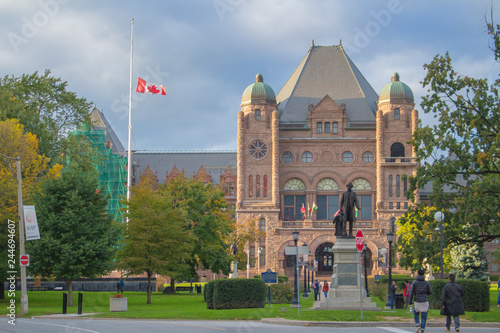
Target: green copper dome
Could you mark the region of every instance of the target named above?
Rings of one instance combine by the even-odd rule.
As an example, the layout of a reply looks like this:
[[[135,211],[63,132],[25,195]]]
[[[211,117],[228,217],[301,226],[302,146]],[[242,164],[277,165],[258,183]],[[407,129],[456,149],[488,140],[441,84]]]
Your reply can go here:
[[[391,82],[387,84],[383,87],[379,96],[379,103],[388,102],[406,102],[413,103],[414,99],[413,94],[409,86],[399,80],[399,73],[394,73],[392,77]]]
[[[256,74],[256,82],[248,86],[244,91],[242,97],[241,104],[276,104],[276,99],[275,94],[272,88],[268,85],[263,82],[263,76],[260,74]]]

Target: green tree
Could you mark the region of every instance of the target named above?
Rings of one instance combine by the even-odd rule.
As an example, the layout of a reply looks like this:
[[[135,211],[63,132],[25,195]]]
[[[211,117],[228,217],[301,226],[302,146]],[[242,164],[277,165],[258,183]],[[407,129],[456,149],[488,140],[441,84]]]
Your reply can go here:
[[[441,225],[434,219],[434,215],[438,210],[423,204],[419,204],[414,207],[410,207],[407,213],[400,217],[396,222],[398,226],[396,247],[398,252],[402,254],[399,260],[399,266],[410,268],[413,272],[421,268],[426,268],[427,264],[431,264],[434,272],[439,271],[440,267],[441,254],[440,245],[440,232],[435,229]],[[449,256],[448,245],[445,240],[449,239],[446,234],[450,232],[445,218],[443,222],[444,228],[444,237],[443,252],[445,270],[449,261]]]
[[[175,179],[171,180],[165,185],[167,190],[173,197],[175,201],[175,206],[180,209],[186,222],[186,231],[191,231],[195,240],[190,257],[187,262],[191,270],[191,276],[196,275],[196,267],[202,266],[206,269],[211,269],[213,273],[223,272],[223,274],[229,274],[232,257],[229,250],[231,243],[230,237],[234,232],[234,221],[231,217],[231,213],[228,205],[225,199],[224,193],[221,187],[209,184],[205,185],[200,181],[179,176]]]
[[[451,273],[454,273],[458,279],[477,279],[485,282],[488,278],[487,270],[488,270],[487,252],[480,246],[476,244],[462,244],[451,248],[451,255],[452,259],[451,266]]]
[[[49,69],[42,74],[35,72],[29,75],[24,73],[21,77],[6,76],[2,79],[0,87],[0,120],[16,118],[23,124],[26,131],[36,135],[39,141],[39,154],[51,158],[51,164],[56,163],[53,159],[59,155],[62,145],[70,131],[75,129],[82,124],[90,125],[90,115],[91,103],[84,98],[77,97],[76,93],[67,90],[67,82],[52,76]]]
[[[70,162],[62,171],[60,176],[52,177],[42,182],[40,189],[36,191],[34,198],[41,238],[27,243],[27,251],[31,256],[30,274],[45,277],[53,277],[64,280],[68,286],[68,305],[73,306],[73,280],[82,277],[93,277],[105,274],[112,268],[112,261],[120,235],[120,228],[106,213],[106,207],[107,201],[98,189],[98,180],[96,170],[85,165],[81,166],[77,164],[75,159],[67,158]]]
[[[185,221],[179,209],[175,208],[173,199],[164,187],[155,190],[156,184],[153,177],[150,175],[144,177],[132,190],[132,194],[129,203],[128,223],[121,247],[117,254],[118,267],[125,270],[129,270],[131,274],[141,274],[145,271],[148,280],[147,295],[147,304],[151,304],[151,277],[156,273],[163,275],[177,274],[188,269],[184,261],[189,258],[194,241],[190,232],[186,232]]]
[[[242,270],[246,269],[248,256],[246,252],[249,248],[250,244],[254,243],[261,238],[265,236],[265,232],[261,230],[256,218],[249,218],[238,222],[235,226],[235,231],[231,238],[232,240],[232,244],[236,244],[238,251],[235,256],[235,260],[237,260],[239,269]]]
[[[429,197],[432,206],[449,211],[451,231],[447,232],[447,244],[457,244],[474,243],[479,245],[500,237],[500,102],[499,95],[500,79],[490,84],[486,78],[476,79],[459,73],[453,68],[450,54],[435,56],[431,63],[424,65],[427,72],[422,85],[428,89],[429,94],[423,98],[422,107],[424,112],[433,116],[439,121],[436,125],[417,128],[412,141],[418,159],[421,163],[415,176],[410,178],[409,196],[429,182],[433,182],[433,193]],[[487,25],[492,36],[495,56],[500,52],[499,26]]]

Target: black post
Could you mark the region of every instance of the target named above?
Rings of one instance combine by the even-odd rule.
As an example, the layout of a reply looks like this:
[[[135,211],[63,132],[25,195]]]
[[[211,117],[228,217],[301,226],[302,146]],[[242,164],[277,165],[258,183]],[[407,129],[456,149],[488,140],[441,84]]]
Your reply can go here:
[[[389,272],[388,293],[388,299],[386,305],[390,307],[390,301],[389,296],[390,290],[392,283],[392,243],[393,233],[391,232],[387,234],[389,246],[389,258],[388,262]]]
[[[63,293],[63,303],[62,314],[67,314],[67,301],[68,295],[65,293]]]
[[[83,296],[83,294],[82,293],[78,293],[78,315],[81,315],[82,313]]]
[[[297,307],[299,304],[299,300],[298,279],[299,279],[298,272],[298,250],[297,246],[298,236],[299,232],[295,230],[292,234],[296,249],[296,253],[294,269],[294,292],[293,299],[291,305]]]
[[[193,280],[191,277],[190,284],[190,293],[193,293],[193,289],[192,282],[193,284]]]
[[[310,277],[311,271],[308,267],[307,274],[307,286],[308,284],[307,290],[309,294],[311,292],[310,287]]]
[[[368,288],[367,279],[367,269],[366,252],[367,251],[366,242],[364,246],[364,252],[363,250],[364,256],[364,262],[365,280],[365,285],[366,297],[370,297]]]

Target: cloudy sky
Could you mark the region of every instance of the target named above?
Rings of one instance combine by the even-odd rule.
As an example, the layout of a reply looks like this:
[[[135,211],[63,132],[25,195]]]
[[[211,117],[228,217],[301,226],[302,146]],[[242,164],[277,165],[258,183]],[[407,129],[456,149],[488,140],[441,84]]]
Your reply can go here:
[[[133,94],[133,124],[132,149],[165,150],[235,150],[237,117],[243,90],[254,81],[256,73],[262,73],[265,81],[278,93],[311,46],[311,41],[320,46],[338,45],[341,39],[347,53],[378,93],[390,80],[392,73],[398,71],[402,80],[412,88],[418,105],[424,92],[420,83],[425,75],[423,64],[430,62],[435,55],[449,51],[456,69],[464,75],[497,79],[500,67],[493,59],[485,29],[485,17],[490,17],[492,6],[495,22],[500,22],[500,9],[495,0],[453,1],[368,0],[364,1],[292,0],[189,0],[184,1],[52,0],[12,1],[0,0],[0,75],[19,75],[50,69],[53,75],[67,81],[70,90],[92,102],[106,115],[123,144],[127,145],[131,21],[134,18],[133,77],[134,92],[138,76],[166,86],[167,96]],[[424,124],[432,123],[430,117],[420,112]]]

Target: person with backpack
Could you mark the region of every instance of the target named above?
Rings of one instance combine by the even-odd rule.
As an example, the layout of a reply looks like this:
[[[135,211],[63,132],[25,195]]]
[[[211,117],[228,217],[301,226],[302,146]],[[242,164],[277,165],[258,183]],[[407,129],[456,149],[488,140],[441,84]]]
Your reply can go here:
[[[318,279],[316,279],[313,284],[314,296],[314,300],[316,301],[318,300],[319,290],[319,286],[320,288],[319,284]]]
[[[424,333],[425,328],[427,316],[429,308],[428,296],[432,294],[432,289],[429,282],[425,280],[424,274],[425,272],[422,268],[417,271],[417,276],[416,280],[412,283],[410,291],[410,304],[414,298],[413,309],[414,317],[416,328],[416,333]],[[421,320],[419,325],[419,316]]]

